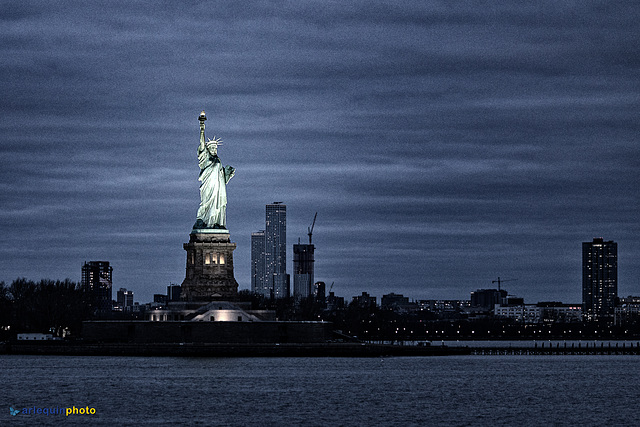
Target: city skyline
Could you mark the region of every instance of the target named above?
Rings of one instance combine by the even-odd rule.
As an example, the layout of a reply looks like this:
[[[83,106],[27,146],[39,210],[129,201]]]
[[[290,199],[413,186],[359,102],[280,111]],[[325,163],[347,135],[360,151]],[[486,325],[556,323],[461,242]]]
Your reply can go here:
[[[137,300],[146,301],[184,278],[184,248],[198,208],[198,112],[207,110],[207,134],[221,138],[220,157],[237,170],[228,187],[227,224],[235,249],[235,273],[240,289],[250,289],[251,233],[261,228],[265,204],[279,199],[288,205],[287,271],[292,272],[292,243],[304,238],[316,211],[314,280],[334,283],[335,294],[350,297],[365,291],[377,296],[394,292],[416,299],[465,299],[476,289],[490,288],[497,277],[516,278],[506,289],[530,301],[581,302],[581,244],[598,236],[618,243],[618,295],[640,295],[640,225],[638,117],[640,110],[640,88],[637,84],[640,6],[624,2],[588,3],[506,2],[480,8],[459,4],[362,2],[273,5],[201,4],[189,6],[149,3],[125,4],[7,3],[0,32],[3,80],[0,190],[3,243],[0,248],[0,280],[9,283],[18,277],[80,280],[80,266],[86,260],[108,260],[113,267],[113,287],[134,290]]]

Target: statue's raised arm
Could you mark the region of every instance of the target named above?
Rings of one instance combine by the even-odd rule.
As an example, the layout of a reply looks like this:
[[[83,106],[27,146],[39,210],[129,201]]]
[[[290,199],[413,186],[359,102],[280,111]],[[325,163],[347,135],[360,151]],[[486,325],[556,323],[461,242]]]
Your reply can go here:
[[[213,228],[226,229],[226,208],[227,202],[226,185],[231,178],[235,173],[235,169],[230,166],[223,167],[217,153],[218,146],[222,144],[221,140],[214,138],[206,142],[205,133],[205,124],[206,116],[203,110],[199,117],[200,127],[200,143],[198,149],[198,158],[200,169],[200,173],[199,177],[201,202],[197,214],[197,220],[193,229]]]

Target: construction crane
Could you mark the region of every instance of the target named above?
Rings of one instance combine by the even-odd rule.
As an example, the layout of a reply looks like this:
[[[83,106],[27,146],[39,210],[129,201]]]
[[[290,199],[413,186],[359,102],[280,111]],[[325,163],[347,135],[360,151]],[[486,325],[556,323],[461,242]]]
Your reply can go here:
[[[311,226],[312,227],[308,227],[308,231],[309,243],[311,246],[312,242],[312,234],[315,223],[317,216],[317,211],[314,216],[313,222]]]
[[[330,293],[331,292],[335,282],[333,281],[330,287],[329,292]]]
[[[498,279],[491,282],[492,284],[497,283],[498,285],[498,291],[500,291],[500,287],[501,283],[509,281],[515,281],[518,279],[501,279],[499,276]]]

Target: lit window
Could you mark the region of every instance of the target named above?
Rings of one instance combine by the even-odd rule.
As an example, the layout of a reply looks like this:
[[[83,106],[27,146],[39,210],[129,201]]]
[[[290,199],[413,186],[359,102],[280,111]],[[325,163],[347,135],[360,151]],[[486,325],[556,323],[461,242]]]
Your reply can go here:
[[[219,256],[219,261],[220,259],[219,263],[221,264],[225,264],[225,259],[224,254],[220,253]]]
[[[204,257],[205,265],[209,265],[211,261],[209,260],[211,260],[210,255],[209,253],[205,253],[205,259]]]

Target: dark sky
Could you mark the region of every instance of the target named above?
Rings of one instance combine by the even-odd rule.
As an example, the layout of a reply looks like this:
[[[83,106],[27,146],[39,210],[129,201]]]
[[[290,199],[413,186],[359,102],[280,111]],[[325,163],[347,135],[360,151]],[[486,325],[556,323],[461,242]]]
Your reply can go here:
[[[625,1],[468,2],[464,1],[324,1],[312,2],[133,2],[3,1],[0,10],[1,154],[0,185],[1,244],[0,279],[8,283],[18,277],[79,280],[83,261],[109,260],[114,268],[114,288],[130,288],[142,303],[184,278],[187,242],[199,202],[197,150],[199,131],[197,116],[203,108],[207,113],[207,136],[223,138],[220,158],[237,169],[228,186],[228,226],[235,243],[235,274],[241,289],[249,288],[250,232],[264,228],[265,204],[278,200],[287,203],[289,272],[293,242],[304,240],[315,211],[316,279],[335,283],[334,292],[348,298],[366,291],[379,297],[393,291],[417,299],[468,298],[471,290],[490,287],[497,277],[518,279],[503,286],[529,303],[545,300],[581,302],[581,242],[600,237],[618,242],[620,295],[640,294],[640,140],[640,3]]]

